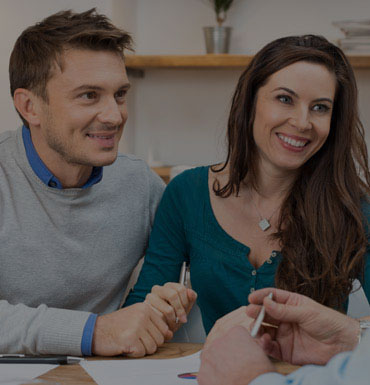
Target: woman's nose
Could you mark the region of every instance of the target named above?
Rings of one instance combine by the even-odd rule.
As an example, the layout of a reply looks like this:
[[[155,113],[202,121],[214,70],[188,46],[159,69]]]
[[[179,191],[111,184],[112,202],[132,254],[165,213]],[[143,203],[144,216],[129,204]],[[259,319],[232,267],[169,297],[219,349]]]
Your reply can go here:
[[[308,110],[304,109],[297,109],[292,115],[289,120],[289,123],[293,126],[299,131],[304,131],[308,129],[312,129],[312,123],[310,119],[310,114]]]

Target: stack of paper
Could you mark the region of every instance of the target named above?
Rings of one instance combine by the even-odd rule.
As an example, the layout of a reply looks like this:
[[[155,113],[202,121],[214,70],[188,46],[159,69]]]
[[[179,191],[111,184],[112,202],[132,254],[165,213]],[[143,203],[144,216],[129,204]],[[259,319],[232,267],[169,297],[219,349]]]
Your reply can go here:
[[[98,385],[176,385],[180,384],[185,385],[197,384],[194,374],[199,370],[200,364],[200,352],[182,358],[165,359],[148,359],[126,360],[121,360],[83,361],[80,364]]]
[[[0,363],[0,385],[16,385],[23,384],[29,382],[33,379],[57,367],[59,365],[41,364],[8,364]]]

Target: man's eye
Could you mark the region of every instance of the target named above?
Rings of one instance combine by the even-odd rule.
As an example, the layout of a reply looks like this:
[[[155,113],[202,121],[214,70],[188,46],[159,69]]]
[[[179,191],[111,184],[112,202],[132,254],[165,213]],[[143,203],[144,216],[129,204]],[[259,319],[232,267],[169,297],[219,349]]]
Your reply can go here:
[[[122,99],[126,97],[127,91],[128,90],[121,90],[117,92],[116,91],[115,97],[119,99]]]
[[[292,102],[292,98],[290,96],[286,95],[279,95],[278,94],[277,99],[280,101],[285,104],[291,104]]]
[[[87,92],[81,95],[82,98],[85,99],[92,100],[96,98],[97,96],[96,92],[92,91],[91,92]]]
[[[313,112],[314,111],[321,112],[325,112],[329,111],[330,107],[326,106],[328,105],[322,104],[317,104],[312,107]]]

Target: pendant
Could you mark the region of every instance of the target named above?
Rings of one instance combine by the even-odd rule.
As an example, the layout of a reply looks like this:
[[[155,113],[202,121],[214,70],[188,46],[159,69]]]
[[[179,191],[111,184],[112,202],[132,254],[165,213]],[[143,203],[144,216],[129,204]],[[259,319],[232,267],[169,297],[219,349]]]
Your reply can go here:
[[[263,218],[259,223],[259,227],[263,230],[261,231],[265,231],[271,227],[270,223],[269,222],[266,218]]]

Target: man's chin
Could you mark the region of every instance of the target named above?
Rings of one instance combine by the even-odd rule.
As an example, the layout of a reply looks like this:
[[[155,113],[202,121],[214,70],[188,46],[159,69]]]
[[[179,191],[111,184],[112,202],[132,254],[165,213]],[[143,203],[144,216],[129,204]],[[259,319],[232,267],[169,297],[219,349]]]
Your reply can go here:
[[[114,163],[117,158],[117,152],[113,153],[115,154],[112,153],[107,156],[109,154],[105,154],[105,156],[99,157],[98,157],[95,159],[91,159],[91,161],[89,165],[95,167],[101,167],[110,165]]]
[[[109,166],[110,165],[114,163],[117,158],[117,156],[116,156],[113,158],[107,159],[100,161],[93,162],[92,166],[97,167]]]

